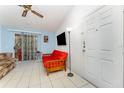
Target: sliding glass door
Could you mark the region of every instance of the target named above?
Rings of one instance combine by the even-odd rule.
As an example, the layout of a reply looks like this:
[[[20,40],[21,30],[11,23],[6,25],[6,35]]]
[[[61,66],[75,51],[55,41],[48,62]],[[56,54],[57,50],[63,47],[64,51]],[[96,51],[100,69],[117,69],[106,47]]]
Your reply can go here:
[[[19,34],[15,34],[15,48],[14,46],[15,52],[15,56],[19,61],[23,61],[24,59],[24,61],[29,60],[35,60],[36,59],[37,47],[37,35],[33,34],[25,33],[21,33]]]

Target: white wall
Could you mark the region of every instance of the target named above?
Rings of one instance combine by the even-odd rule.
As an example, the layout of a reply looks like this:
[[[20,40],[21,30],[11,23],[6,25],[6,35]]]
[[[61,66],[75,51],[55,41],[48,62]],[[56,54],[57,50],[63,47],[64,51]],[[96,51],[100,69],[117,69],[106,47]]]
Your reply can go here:
[[[83,34],[81,34],[84,30],[85,32],[84,28],[85,30],[85,24],[84,26],[83,19],[84,21],[83,17],[93,10],[99,6],[77,6],[73,8],[68,15],[61,26],[60,27],[56,33],[57,36],[59,34],[66,31],[66,29],[66,27],[72,27],[71,38],[71,50],[72,66],[72,70],[82,76],[83,74],[84,69],[83,68],[84,64],[82,63],[84,62],[83,59],[83,54],[82,50],[83,44]],[[56,49],[62,50],[64,51],[68,51],[68,42],[67,43],[67,45],[65,46],[57,46],[57,43],[56,45]],[[66,32],[66,37],[67,41],[68,41],[68,33]]]
[[[87,43],[86,47],[89,44],[90,47],[95,46],[96,50],[98,50],[96,46],[102,46],[98,49],[105,49],[103,47],[106,49],[113,47],[114,47],[113,51],[111,55],[113,57],[112,60],[114,60],[112,64],[110,66],[109,61],[107,65],[105,65],[105,62],[97,60],[94,61],[92,58],[91,62],[94,62],[100,64],[98,65],[94,64],[94,63],[87,65],[88,64],[87,55],[88,57],[87,47],[85,53],[81,50],[83,50],[83,39],[88,40],[86,37],[88,37],[86,33],[84,32],[86,31],[86,27],[89,28],[86,25],[87,20],[86,18],[88,13],[92,13],[90,15],[93,20],[96,16],[96,19],[93,26],[95,26],[95,28],[99,28],[100,24],[99,17],[98,19],[99,13],[105,14],[107,14],[103,12],[107,9],[107,7],[100,11],[102,11],[101,13],[98,8],[98,12],[97,12],[93,10],[99,7],[100,6],[77,6],[72,9],[72,10],[68,15],[56,33],[56,35],[61,34],[59,33],[65,32],[67,27],[72,27],[71,36],[71,54],[72,66],[72,70],[77,73],[81,76],[84,77],[94,84],[99,87],[123,87],[123,83],[122,85],[123,79],[123,57],[122,53],[123,37],[122,24],[123,26],[122,17],[122,11],[120,6],[114,6],[112,9],[112,20],[110,17],[107,21],[113,20],[112,21],[112,30],[108,28],[103,30],[98,32],[98,33],[93,32],[91,33],[95,33],[94,36],[91,34],[90,35],[90,40],[92,44],[90,44],[87,42],[85,43]],[[56,45],[56,49],[62,50],[64,51],[68,51],[68,43],[67,44],[66,46],[57,46],[57,43]],[[101,57],[106,56],[106,53],[102,54],[101,50],[99,51],[101,52],[96,51],[99,56],[95,57],[98,59]],[[92,75],[88,75],[89,71],[88,72],[89,68],[96,76],[95,78],[91,72]],[[66,35],[67,41],[68,41],[68,34],[66,31]],[[107,83],[105,83],[109,81],[109,82],[112,81],[111,84]],[[104,32],[106,31],[113,31],[111,32]],[[98,42],[97,41],[101,40],[102,41]],[[111,40],[112,40],[112,42],[108,42]],[[95,12],[93,14],[92,10],[93,11]],[[93,43],[94,40],[96,43]],[[85,16],[86,14],[86,17],[83,17]],[[91,20],[90,17],[89,20]],[[106,21],[107,20],[103,21],[106,22]],[[94,37],[95,37],[96,38],[91,38]],[[90,52],[91,54],[93,53],[91,52]],[[85,33],[85,35],[83,34],[84,33]],[[108,44],[109,46],[106,45]],[[114,44],[115,46],[112,45]],[[89,77],[91,76],[92,78]]]

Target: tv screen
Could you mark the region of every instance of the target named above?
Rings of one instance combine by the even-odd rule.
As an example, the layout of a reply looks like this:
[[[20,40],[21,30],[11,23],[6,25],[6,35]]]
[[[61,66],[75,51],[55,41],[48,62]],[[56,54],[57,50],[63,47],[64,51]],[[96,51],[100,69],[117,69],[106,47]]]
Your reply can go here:
[[[61,33],[61,34],[57,36],[57,44],[60,45],[66,45],[66,39],[65,32]]]

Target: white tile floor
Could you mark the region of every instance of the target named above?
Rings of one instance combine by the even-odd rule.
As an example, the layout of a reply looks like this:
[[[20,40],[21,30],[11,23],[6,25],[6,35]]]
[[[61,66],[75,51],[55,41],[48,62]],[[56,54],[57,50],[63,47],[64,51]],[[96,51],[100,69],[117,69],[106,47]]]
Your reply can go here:
[[[15,68],[11,71],[4,77],[0,80],[0,87],[3,88],[96,88],[88,82],[77,75],[75,73],[73,77],[67,77],[67,73],[68,71],[64,72],[66,71],[60,71],[48,74],[50,75],[48,76],[46,76],[46,74],[45,70],[42,65],[40,61],[31,61],[27,62],[20,62],[20,63],[18,62]]]

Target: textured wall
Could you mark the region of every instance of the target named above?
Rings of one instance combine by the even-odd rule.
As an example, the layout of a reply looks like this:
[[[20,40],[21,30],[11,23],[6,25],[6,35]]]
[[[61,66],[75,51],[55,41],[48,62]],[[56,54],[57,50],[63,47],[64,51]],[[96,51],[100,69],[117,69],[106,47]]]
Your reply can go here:
[[[55,48],[55,33],[54,32],[50,32],[37,30],[32,29],[34,30],[28,29],[23,29],[23,31],[26,30],[24,31],[39,32],[41,35],[38,36],[38,50],[43,52],[44,53],[48,53],[52,52]],[[13,49],[15,41],[13,40],[15,40],[14,37],[14,32],[13,32],[7,29],[11,29],[5,26],[2,26],[1,31],[0,29],[0,33],[1,37],[0,35],[1,40],[0,38],[1,42],[0,41],[1,48],[0,46],[1,52],[13,52],[14,50]],[[43,37],[44,35],[48,35],[49,36],[49,40],[48,43],[44,43],[43,41]],[[20,27],[19,29],[17,28],[11,28],[15,30],[20,30]]]

